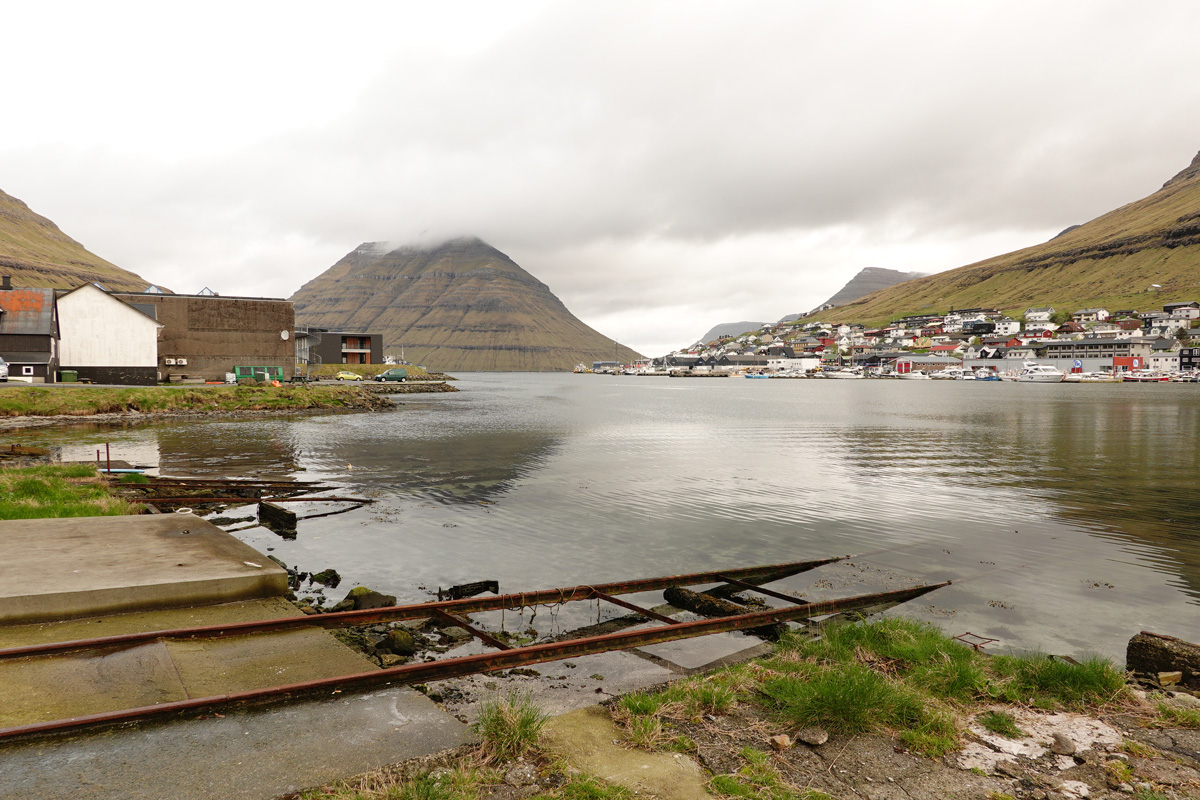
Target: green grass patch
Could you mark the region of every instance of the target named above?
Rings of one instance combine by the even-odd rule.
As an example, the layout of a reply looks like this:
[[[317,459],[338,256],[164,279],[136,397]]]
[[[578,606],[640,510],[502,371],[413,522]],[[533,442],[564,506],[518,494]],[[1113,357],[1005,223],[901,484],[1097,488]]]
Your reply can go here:
[[[826,794],[812,790],[800,789],[784,781],[778,772],[770,763],[770,757],[767,753],[751,748],[745,748],[739,754],[745,762],[736,774],[715,776],[710,783],[711,790],[722,796],[736,798],[753,798],[757,800],[834,800]]]
[[[107,483],[91,465],[47,465],[31,467],[0,469],[0,520],[70,517],[102,516],[136,514],[140,512],[139,506],[113,495]]]
[[[1020,703],[1048,710],[1063,708],[1078,709],[1111,701],[1121,692],[1125,684],[1125,675],[1104,658],[1092,657],[1073,663],[1036,653],[1022,656],[995,656],[988,664],[993,677],[988,686],[988,692],[998,699],[1012,703]]]
[[[1006,738],[1015,739],[1025,736],[1024,732],[1019,728],[1014,717],[1007,712],[991,710],[979,715],[977,720],[986,730]]]
[[[302,386],[223,386],[207,386],[112,388],[90,387],[12,387],[0,394],[0,416],[78,416],[135,411],[146,413],[165,412],[206,411],[228,412],[237,411],[327,409],[371,407],[376,401],[370,393],[352,385]]]
[[[531,695],[511,693],[483,702],[477,722],[471,727],[480,737],[483,751],[487,759],[493,761],[508,761],[536,751],[545,724],[549,715],[533,702]]]
[[[608,784],[595,777],[587,775],[572,775],[565,784],[552,792],[536,795],[530,800],[633,800],[636,796],[633,792],[621,786]]]
[[[1186,708],[1163,702],[1155,703],[1156,721],[1160,724],[1171,727],[1194,728],[1200,728],[1200,709],[1194,708]]]

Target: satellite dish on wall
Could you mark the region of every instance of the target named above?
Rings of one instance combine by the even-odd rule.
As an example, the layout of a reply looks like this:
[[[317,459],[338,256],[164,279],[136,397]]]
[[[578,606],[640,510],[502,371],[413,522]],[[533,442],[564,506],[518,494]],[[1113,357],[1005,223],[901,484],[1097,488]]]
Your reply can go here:
[[[280,335],[282,340],[288,340],[290,334],[288,330],[281,330]]]

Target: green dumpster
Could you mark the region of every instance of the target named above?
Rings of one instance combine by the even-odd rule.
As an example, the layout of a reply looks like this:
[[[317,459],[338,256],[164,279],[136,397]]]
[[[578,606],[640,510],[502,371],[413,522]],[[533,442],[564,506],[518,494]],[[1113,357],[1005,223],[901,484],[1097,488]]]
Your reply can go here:
[[[65,369],[60,371],[60,382],[78,382],[78,370],[69,370]]]

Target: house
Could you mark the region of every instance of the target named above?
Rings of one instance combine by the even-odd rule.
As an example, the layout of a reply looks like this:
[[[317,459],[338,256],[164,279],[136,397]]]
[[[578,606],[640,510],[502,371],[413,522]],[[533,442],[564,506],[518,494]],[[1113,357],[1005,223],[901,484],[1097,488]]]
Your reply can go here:
[[[158,331],[164,327],[153,318],[153,307],[148,307],[149,313],[114,297],[94,284],[88,283],[57,297],[60,319],[60,361],[62,371],[74,371],[79,379],[95,383],[126,385],[155,385],[158,381]],[[160,291],[153,294],[166,295]]]
[[[1079,340],[1052,340],[1036,346],[1039,358],[1081,360],[1086,358],[1110,360],[1115,357],[1135,357],[1148,358],[1152,353],[1153,340],[1142,338],[1123,340],[1087,337]]]
[[[1110,318],[1110,314],[1107,309],[1099,308],[1089,308],[1075,311],[1071,316],[1072,321],[1079,323],[1098,322],[1106,321]]]
[[[1191,320],[1200,319],[1200,302],[1191,301],[1164,304],[1163,311],[1169,314],[1173,317]]]
[[[192,295],[113,292],[112,296],[141,310],[163,326],[158,341],[157,373],[160,380],[174,374],[193,380],[222,381],[239,366],[258,366],[275,367],[286,380],[294,376],[296,367],[295,349],[292,340],[295,329],[295,317],[292,302],[282,299],[221,296],[215,293]]]
[[[1025,313],[1025,331],[1028,333],[1039,333],[1047,330],[1053,331],[1058,327],[1051,319],[1054,313],[1053,307],[1028,308]]]
[[[1078,321],[1072,320],[1058,327],[1054,334],[1060,338],[1075,338],[1076,334],[1083,334],[1087,332],[1088,328]]]
[[[58,368],[59,322],[55,290],[48,288],[13,288],[10,275],[0,279],[0,356],[9,364],[9,379],[43,383],[56,382]]]
[[[965,345],[963,341],[952,342],[952,343],[932,345],[929,350],[930,354],[944,357],[961,355],[965,349]]]
[[[1182,371],[1200,371],[1200,347],[1186,347],[1180,349],[1178,353],[1179,359],[1179,369]]]
[[[1011,336],[1020,332],[1021,328],[1021,322],[1007,317],[1000,317],[993,320],[994,328],[994,334],[998,336]]]

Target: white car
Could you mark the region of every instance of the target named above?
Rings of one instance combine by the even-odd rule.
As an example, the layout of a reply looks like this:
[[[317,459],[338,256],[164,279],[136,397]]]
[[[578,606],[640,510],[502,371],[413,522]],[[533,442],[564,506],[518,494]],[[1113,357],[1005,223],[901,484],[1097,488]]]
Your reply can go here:
[[[9,377],[9,366],[1,356],[0,358],[0,381],[7,382]]]

